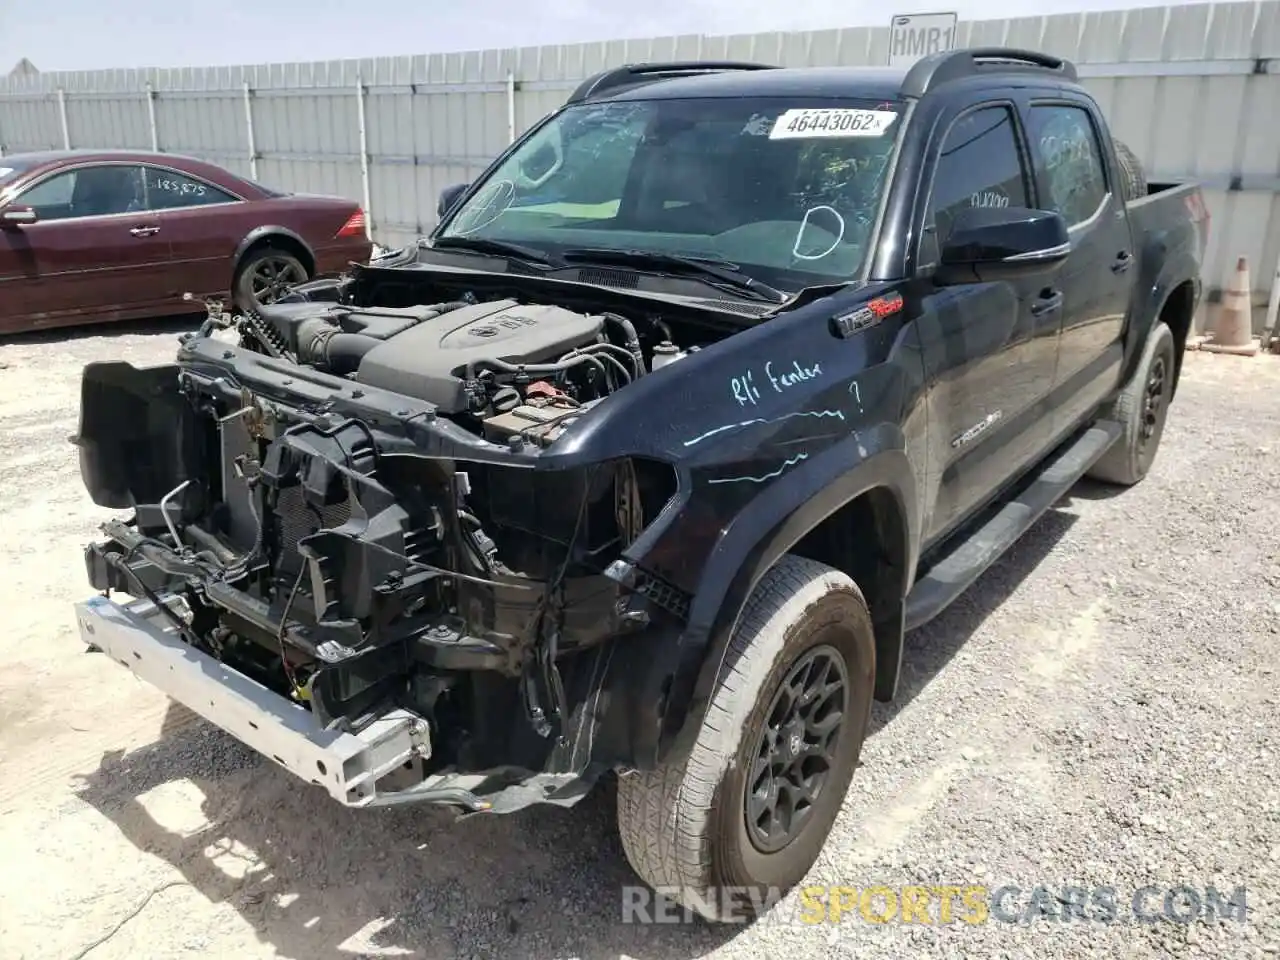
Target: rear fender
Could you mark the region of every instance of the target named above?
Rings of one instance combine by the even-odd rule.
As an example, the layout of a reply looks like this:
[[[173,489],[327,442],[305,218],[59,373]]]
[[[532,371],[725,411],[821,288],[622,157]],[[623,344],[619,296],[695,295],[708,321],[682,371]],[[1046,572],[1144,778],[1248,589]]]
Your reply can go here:
[[[1193,251],[1186,243],[1171,249],[1160,247],[1146,251],[1143,257],[1144,263],[1155,263],[1157,267],[1143,272],[1139,278],[1139,291],[1135,296],[1126,335],[1124,364],[1120,384],[1127,384],[1137,368],[1149,333],[1163,313],[1173,291],[1190,279],[1194,286],[1193,313],[1199,302],[1201,294],[1200,268]],[[1185,341],[1178,344],[1178,355],[1180,360]]]
[[[1148,326],[1148,331],[1161,316],[1169,323],[1174,333],[1176,342],[1176,352],[1174,378],[1172,388],[1176,396],[1187,339],[1194,324],[1195,313],[1199,306],[1203,290],[1199,263],[1191,251],[1183,248],[1178,255],[1166,263],[1154,285],[1152,296],[1153,308]],[[1179,310],[1173,311],[1173,317],[1168,314],[1172,296],[1187,282],[1191,282],[1191,297],[1184,317]],[[1137,356],[1133,361],[1136,368]]]
[[[885,673],[890,690],[895,683],[901,659],[901,608],[915,571],[918,519],[915,477],[904,448],[904,438],[898,425],[885,424],[858,432],[811,459],[766,490],[725,529],[706,566],[691,605],[687,626],[675,643],[674,662],[660,672],[670,679],[657,747],[658,757],[687,748],[696,736],[716,686],[730,639],[750,594],[764,574],[808,532],[859,495],[879,487],[891,492],[903,518],[903,543],[897,545],[906,561],[893,598],[879,598],[884,607],[897,611],[897,628],[890,627],[890,641],[879,648],[884,662],[877,664],[878,688],[885,689],[878,674]]]
[[[298,234],[289,228],[278,225],[261,225],[250,231],[240,242],[232,256],[232,262],[238,264],[249,249],[259,241],[276,238],[287,238],[297,243],[314,260],[314,253],[310,245]]]

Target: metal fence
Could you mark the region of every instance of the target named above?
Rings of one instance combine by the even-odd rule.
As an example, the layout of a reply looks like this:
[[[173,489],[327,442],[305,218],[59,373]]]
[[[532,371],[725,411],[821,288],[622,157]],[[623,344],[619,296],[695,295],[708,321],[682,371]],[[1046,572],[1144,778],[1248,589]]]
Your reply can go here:
[[[690,36],[394,58],[231,67],[49,73],[0,81],[0,153],[75,147],[152,149],[199,156],[282,189],[339,194],[364,201],[376,242],[393,246],[423,234],[435,221],[436,200],[442,187],[471,179],[520,132],[558,106],[581,78],[625,62],[691,59],[761,60],[790,66],[884,64],[889,52],[889,29],[885,27],[710,37]],[[1251,262],[1256,304],[1265,304],[1280,250],[1280,0],[1205,4],[961,23],[956,40],[960,46],[1002,45],[1044,50],[1073,60],[1110,119],[1114,132],[1140,154],[1152,178],[1197,178],[1205,187],[1212,225],[1206,280],[1216,287],[1242,254]]]

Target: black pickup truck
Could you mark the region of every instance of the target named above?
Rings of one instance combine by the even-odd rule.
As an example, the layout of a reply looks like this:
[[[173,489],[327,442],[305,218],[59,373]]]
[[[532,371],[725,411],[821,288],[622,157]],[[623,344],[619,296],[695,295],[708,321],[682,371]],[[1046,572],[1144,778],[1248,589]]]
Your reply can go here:
[[[970,49],[931,56],[906,70],[691,63],[626,66],[592,78],[467,185],[445,191],[431,236],[243,317],[212,311],[166,366],[94,362],[85,369],[78,445],[83,481],[97,504],[124,512],[85,553],[95,597],[77,606],[83,640],[340,802],[357,807],[426,801],[471,814],[577,802],[603,774],[618,775],[618,815],[625,852],[643,880],[713,920],[799,882],[823,846],[857,763],[873,700],[895,696],[905,632],[936,616],[1082,475],[1131,486],[1151,468],[1199,298],[1207,216],[1195,184],[1147,184],[1131,152],[1116,143],[1071,63],[1026,50]]]

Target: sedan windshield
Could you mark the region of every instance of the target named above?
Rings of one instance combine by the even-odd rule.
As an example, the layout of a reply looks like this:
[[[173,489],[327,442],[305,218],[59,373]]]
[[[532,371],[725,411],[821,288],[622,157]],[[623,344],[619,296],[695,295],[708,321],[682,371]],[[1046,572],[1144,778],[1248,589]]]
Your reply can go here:
[[[9,202],[12,184],[27,172],[30,168],[27,164],[0,156],[0,203]]]
[[[856,101],[705,98],[605,102],[572,106],[552,118],[499,165],[435,236],[514,244],[556,257],[569,252],[578,262],[607,251],[645,252],[715,260],[782,289],[851,281],[862,271],[901,124],[898,105]]]

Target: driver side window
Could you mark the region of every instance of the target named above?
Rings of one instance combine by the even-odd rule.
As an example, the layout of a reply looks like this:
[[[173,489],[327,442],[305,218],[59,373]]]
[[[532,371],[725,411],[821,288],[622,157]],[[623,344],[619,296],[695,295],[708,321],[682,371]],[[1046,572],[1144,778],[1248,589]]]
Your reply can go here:
[[[71,216],[71,205],[77,171],[73,170],[56,175],[37,184],[16,197],[14,202],[21,205],[30,206],[39,216],[41,221],[64,219]]]
[[[980,108],[964,115],[955,121],[946,135],[938,160],[925,224],[926,232],[921,251],[921,262],[927,264],[937,262],[938,247],[949,235],[953,218],[963,209],[974,207],[1025,207],[1030,205],[1027,171],[1010,107],[1001,105]]]
[[[121,214],[145,209],[141,167],[132,165],[109,164],[98,166],[83,167],[57,174],[33,186],[15,198],[16,203],[32,207],[43,221]]]

